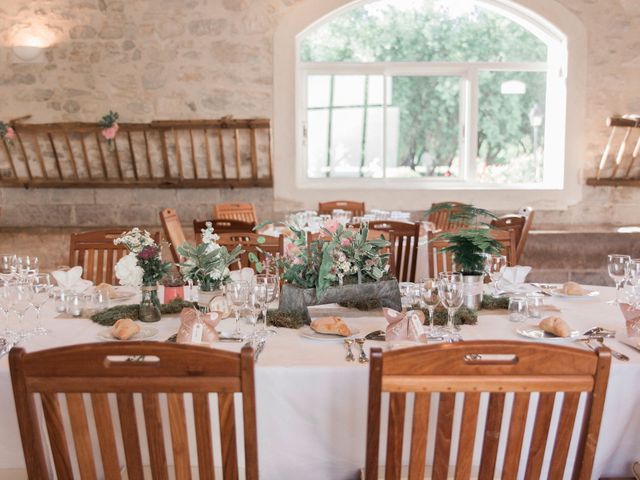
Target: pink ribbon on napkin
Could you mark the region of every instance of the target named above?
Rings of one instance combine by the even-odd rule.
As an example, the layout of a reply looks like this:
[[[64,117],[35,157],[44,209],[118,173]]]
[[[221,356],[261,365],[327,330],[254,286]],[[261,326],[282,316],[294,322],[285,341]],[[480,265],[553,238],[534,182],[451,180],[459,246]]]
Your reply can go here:
[[[383,313],[389,324],[386,330],[386,341],[392,341],[405,340],[418,341],[423,332],[422,326],[425,320],[424,312],[413,310],[404,313],[388,308],[383,308]]]
[[[205,344],[212,344],[218,340],[219,336],[215,327],[221,320],[220,315],[215,312],[205,314],[197,311],[192,308],[184,308],[180,314],[180,319],[181,323],[177,335],[177,343],[194,343],[192,340],[195,326],[202,323],[202,334],[200,343]]]

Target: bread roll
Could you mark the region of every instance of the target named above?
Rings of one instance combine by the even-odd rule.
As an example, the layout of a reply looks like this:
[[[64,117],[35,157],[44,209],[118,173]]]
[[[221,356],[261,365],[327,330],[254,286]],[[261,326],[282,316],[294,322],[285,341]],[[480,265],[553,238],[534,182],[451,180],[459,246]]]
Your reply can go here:
[[[351,335],[352,333],[346,323],[339,317],[332,316],[330,317],[324,317],[318,318],[312,321],[310,326],[315,332],[323,334],[333,334],[347,337]]]
[[[586,295],[588,292],[579,284],[575,282],[570,281],[565,283],[564,284],[562,290],[565,295],[582,296]]]
[[[545,318],[539,323],[538,327],[546,332],[550,333],[559,337],[569,337],[571,333],[571,329],[567,323],[560,317],[551,316]]]
[[[113,286],[107,283],[100,283],[100,284],[96,286],[96,290],[102,292],[109,299],[114,299],[119,295]]]
[[[123,318],[116,321],[112,328],[112,333],[114,337],[123,340],[127,340],[140,331],[140,327],[130,318]]]

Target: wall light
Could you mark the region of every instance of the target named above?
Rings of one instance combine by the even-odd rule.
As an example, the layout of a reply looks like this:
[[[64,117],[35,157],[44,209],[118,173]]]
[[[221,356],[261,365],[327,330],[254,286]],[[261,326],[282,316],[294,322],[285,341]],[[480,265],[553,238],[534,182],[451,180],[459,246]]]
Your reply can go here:
[[[50,46],[50,41],[46,31],[29,26],[25,26],[15,31],[12,37],[12,63],[43,63],[47,60],[44,54],[46,48]]]

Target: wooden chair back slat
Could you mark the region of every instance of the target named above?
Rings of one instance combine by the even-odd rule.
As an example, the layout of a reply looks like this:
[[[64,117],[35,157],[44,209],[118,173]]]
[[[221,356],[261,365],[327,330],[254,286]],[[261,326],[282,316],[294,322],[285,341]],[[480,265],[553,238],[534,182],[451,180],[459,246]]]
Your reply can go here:
[[[160,218],[165,237],[169,243],[170,250],[172,255],[173,261],[177,263],[180,262],[180,255],[176,249],[186,242],[186,238],[180,221],[176,211],[170,208],[166,208],[160,212]]]
[[[91,400],[94,416],[99,447],[105,476],[105,480],[121,480],[120,465],[119,461],[111,412],[109,405],[108,395],[104,393],[95,393],[91,395]]]
[[[349,201],[341,201],[320,202],[318,206],[318,214],[323,215],[331,215],[334,209],[339,209],[351,212],[353,216],[360,217],[364,216],[365,212],[365,202]]]
[[[506,215],[492,221],[491,225],[498,229],[507,230],[513,230],[514,234],[515,252],[513,260],[513,265],[517,265],[524,251],[535,213],[533,210],[527,216],[521,215]]]
[[[441,202],[437,203],[433,203],[431,208],[435,208],[448,203],[453,208],[439,210],[429,214],[428,221],[434,224],[436,230],[443,231],[449,231],[461,229],[468,225],[464,222],[459,220],[451,219],[451,217],[460,211],[462,207],[468,206],[466,204],[458,202]]]
[[[257,224],[257,217],[255,207],[252,203],[223,203],[214,205],[213,210],[213,217],[216,219],[224,219],[237,220],[250,223]]]
[[[590,479],[604,403],[611,359],[609,350],[603,347],[594,353],[567,347],[511,341],[471,341],[459,343],[409,348],[383,353],[380,349],[372,349],[371,356],[366,460],[364,476],[366,480],[377,480],[382,413],[380,408],[382,395],[389,392],[389,403],[385,478],[399,478],[404,430],[404,400],[407,393],[415,393],[409,462],[410,480],[423,479],[428,427],[430,421],[436,421],[432,479],[448,479],[453,438],[458,438],[454,479],[459,480],[471,478],[473,453],[482,445],[478,479],[492,479],[502,470],[502,479],[515,479],[521,466],[520,457],[525,458],[525,478],[539,478],[543,473],[549,478],[561,478],[566,470],[573,471],[574,477],[583,480]],[[575,465],[567,456],[579,419],[584,421],[579,440]],[[528,409],[531,395],[537,395],[538,401],[535,411]],[[504,460],[499,464],[498,447],[502,442],[506,450]],[[551,457],[551,465],[548,474],[542,470],[544,458]],[[431,403],[437,401],[436,419],[430,419]],[[533,424],[529,442],[525,442],[526,424]],[[510,415],[504,415],[508,398],[512,398]],[[584,412],[578,408],[582,396],[587,397]],[[461,419],[454,423],[455,409],[461,407]],[[557,412],[559,420],[555,430],[551,420]],[[488,395],[488,402],[482,408],[481,395]],[[458,394],[464,401],[455,402]]]
[[[184,402],[184,393],[192,394],[196,442],[191,447],[197,451],[199,479],[214,479],[214,446],[211,414],[209,405],[211,394],[217,394],[220,430],[221,466],[225,479],[239,479],[239,469],[236,436],[234,395],[242,396],[246,480],[258,480],[253,350],[245,346],[240,354],[189,345],[161,344],[150,342],[132,342],[125,344],[114,344],[109,342],[57,348],[27,354],[20,348],[13,349],[9,358],[19,423],[29,478],[50,479],[44,453],[45,448],[50,449],[58,478],[73,478],[74,470],[79,471],[82,478],[121,479],[117,444],[112,421],[112,410],[119,423],[127,479],[143,480],[143,459],[148,454],[152,477],[156,479],[169,479],[166,442],[170,442],[174,461],[175,479],[191,479],[190,453]],[[102,458],[102,472],[97,472],[90,424],[85,405],[91,399],[96,435]],[[35,400],[40,396],[51,447],[43,443]],[[59,395],[66,395],[71,427],[67,432],[58,400]],[[70,456],[67,438],[75,445],[75,456]],[[115,396],[117,408],[110,406],[109,393]],[[168,416],[161,413],[166,395]],[[134,362],[125,360],[133,356],[144,359]],[[137,429],[143,420],[144,435]],[[141,408],[135,408],[141,396]],[[141,445],[141,439],[146,437],[145,445]]]
[[[420,233],[420,222],[413,223],[396,221],[379,220],[369,222],[369,228],[376,231],[389,232],[389,238],[391,253],[390,270],[400,282],[406,281],[411,282],[415,281]]]
[[[70,234],[69,267],[78,266],[83,267],[83,278],[92,281],[96,284],[104,282],[112,284],[117,283],[114,271],[115,265],[128,251],[124,245],[114,245],[113,240],[119,237],[122,233],[122,229],[106,229]],[[160,236],[157,232],[151,234],[154,241],[159,244]]]
[[[237,233],[241,232],[252,233],[255,227],[255,223],[229,219],[213,219],[209,220],[194,220],[193,225],[194,233],[197,239],[201,240],[202,234],[202,230],[206,228],[206,223],[211,222],[214,232],[218,234],[223,233]]]
[[[218,244],[225,247],[230,251],[238,245],[240,245],[243,251],[237,262],[229,268],[233,270],[248,267],[252,269],[253,265],[250,259],[250,253],[256,255],[259,261],[263,262],[267,256],[275,257],[284,253],[284,238],[281,234],[279,237],[263,236],[253,233],[219,233]]]
[[[75,449],[78,462],[80,475],[83,480],[96,480],[96,469],[93,454],[93,450],[91,447],[91,440],[82,393],[68,393],[66,397]]]

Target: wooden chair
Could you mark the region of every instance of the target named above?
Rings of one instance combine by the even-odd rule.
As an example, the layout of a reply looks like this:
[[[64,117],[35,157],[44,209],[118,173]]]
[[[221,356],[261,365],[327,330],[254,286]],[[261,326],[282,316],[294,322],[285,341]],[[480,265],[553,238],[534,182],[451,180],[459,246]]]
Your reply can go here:
[[[223,233],[219,234],[218,244],[225,247],[230,251],[238,245],[242,246],[243,252],[236,263],[230,266],[231,271],[245,267],[253,268],[253,265],[249,258],[251,253],[255,254],[261,262],[264,260],[266,255],[276,256],[284,254],[284,239],[283,234],[277,237],[255,234],[257,233],[246,233],[239,232],[235,233]],[[263,238],[265,242],[259,243],[258,238]]]
[[[353,216],[357,216],[362,217],[365,213],[365,202],[345,201],[333,201],[331,202],[320,202],[318,208],[318,214],[326,214],[330,215],[334,209],[340,209],[351,212]]]
[[[417,262],[420,231],[421,226],[419,222],[414,223],[385,220],[371,221],[368,225],[371,230],[382,232],[389,232],[389,239],[391,251],[390,270],[398,280],[400,282],[411,282],[415,281]]]
[[[525,478],[562,479],[575,426],[580,430],[576,462],[569,465],[576,479],[590,480],[605,400],[611,357],[608,348],[600,348],[597,353],[570,347],[514,341],[469,341],[457,343],[414,347],[382,353],[380,347],[371,350],[365,480],[378,480],[382,394],[389,393],[388,422],[385,464],[385,479],[402,479],[402,451],[409,452],[408,478],[413,480],[427,478],[448,479],[452,443],[459,438],[455,468],[455,479],[493,479],[495,474],[502,472],[501,478],[516,479],[518,473],[522,448],[524,443]],[[556,434],[549,438],[551,459],[548,475],[540,477],[549,434],[554,431],[551,421],[552,413],[560,408]],[[425,476],[427,443],[430,439],[429,428],[435,422],[435,452],[431,476]],[[496,465],[504,412],[509,424],[503,438],[506,448],[503,465]],[[482,452],[478,474],[472,476],[473,449],[482,441]],[[411,420],[410,446],[403,447],[406,412]],[[523,440],[528,420],[533,426],[530,445]],[[533,399],[532,392],[539,393],[537,408],[529,410],[529,404]],[[456,403],[461,409],[461,423],[453,422]],[[412,412],[407,404],[407,394],[415,393]],[[488,408],[481,408],[480,396],[488,395]],[[560,392],[564,393],[561,407],[553,405]],[[578,408],[581,395],[586,398],[584,413]],[[438,402],[437,413],[430,415],[432,403]],[[482,430],[477,427],[479,418]]]
[[[516,215],[506,215],[492,221],[491,225],[500,229],[510,229],[514,230],[515,234],[516,250],[515,255],[514,264],[518,264],[525,247],[529,232],[532,225],[535,212],[531,211],[528,216]]]
[[[143,476],[142,458],[148,454],[152,479],[169,479],[165,442],[171,445],[176,480],[191,479],[190,450],[197,450],[199,479],[214,479],[213,445],[221,445],[223,478],[238,478],[239,467],[237,459],[234,393],[241,394],[246,479],[258,480],[258,465],[253,350],[245,346],[239,354],[200,346],[151,342],[107,342],[70,346],[28,353],[21,348],[13,348],[9,358],[18,421],[29,478],[42,480],[51,478],[45,457],[52,456],[58,479],[73,479],[75,466],[82,479],[102,478],[121,479],[121,464],[126,463],[126,478],[140,480]],[[193,398],[195,441],[189,442],[186,411],[192,408],[184,402]],[[217,393],[220,427],[220,439],[213,430],[210,405],[217,398],[210,393]],[[39,407],[42,408],[51,450],[43,440]],[[147,449],[140,440],[138,425],[145,423]],[[96,474],[96,451],[101,455],[102,472]],[[71,456],[67,439],[73,439],[76,454]],[[168,422],[163,419],[163,409],[168,409]],[[113,416],[119,423],[119,429],[114,429]],[[142,408],[137,410],[134,406],[140,399]],[[94,441],[93,426],[97,435],[98,445]],[[66,427],[67,411],[70,428]],[[66,399],[66,409],[60,404]],[[129,361],[133,357],[143,361]]]
[[[83,279],[92,280],[95,284],[104,283],[116,284],[114,271],[115,264],[129,252],[124,245],[114,245],[113,241],[124,233],[122,229],[105,229],[71,234],[70,241],[69,266],[83,266]],[[157,232],[152,235],[155,242],[159,244],[161,235]]]
[[[456,270],[451,253],[441,251],[450,244],[445,240],[436,240],[438,234],[429,232],[427,249],[428,255],[428,269],[430,278],[435,278],[441,272],[452,272]],[[507,265],[512,266],[517,265],[515,231],[512,229],[506,230],[496,229],[492,231],[493,237],[502,243],[502,248],[501,253],[507,257]]]
[[[201,239],[202,231],[206,226],[207,221],[211,223],[215,233],[233,233],[244,232],[251,233],[255,227],[255,223],[236,220],[220,219],[213,219],[209,220],[194,220],[193,223],[194,233],[197,239]]]
[[[173,260],[176,263],[180,262],[180,256],[176,249],[186,242],[186,238],[180,221],[175,210],[170,208],[166,208],[160,212],[160,218],[165,236],[168,241]]]
[[[433,203],[431,208],[433,208],[447,204],[451,205],[452,209],[444,209],[431,213],[428,217],[428,221],[434,223],[436,230],[447,231],[460,229],[467,225],[461,221],[452,221],[450,217],[453,214],[459,211],[461,207],[467,206],[466,204],[458,202],[441,202],[439,203]]]
[[[213,210],[213,218],[218,219],[236,220],[257,224],[257,217],[255,208],[252,203],[223,203],[214,205]]]

